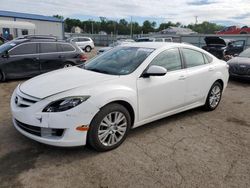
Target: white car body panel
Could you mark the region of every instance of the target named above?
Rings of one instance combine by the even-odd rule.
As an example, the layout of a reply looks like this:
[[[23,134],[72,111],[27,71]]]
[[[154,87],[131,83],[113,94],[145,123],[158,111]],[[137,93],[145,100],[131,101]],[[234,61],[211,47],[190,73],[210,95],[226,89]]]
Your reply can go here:
[[[31,79],[18,86],[13,93],[11,100],[11,108],[14,125],[19,132],[32,139],[47,144],[59,146],[69,146],[86,145],[87,132],[76,131],[76,127],[83,125],[89,126],[92,120],[102,107],[109,103],[116,101],[125,101],[133,107],[134,119],[133,128],[137,127],[164,117],[206,104],[205,103],[208,92],[212,85],[217,80],[223,80],[225,90],[228,80],[228,71],[226,63],[213,57],[213,62],[201,66],[169,72],[164,76],[154,76],[147,78],[142,78],[141,75],[153,59],[162,51],[176,47],[187,47],[208,54],[208,53],[196,47],[184,44],[166,43],[157,43],[135,43],[127,44],[127,46],[134,46],[145,47],[156,48],[140,66],[135,71],[128,75],[114,76],[90,71],[75,67],[54,71]],[[55,113],[41,112],[50,102],[70,96],[90,96],[90,98],[79,105],[67,111]],[[19,128],[14,120],[17,120],[23,123],[37,127],[65,129],[63,136],[59,138],[49,138],[36,136],[28,133]],[[30,98],[38,101],[25,108],[19,107],[16,103],[16,96]]]

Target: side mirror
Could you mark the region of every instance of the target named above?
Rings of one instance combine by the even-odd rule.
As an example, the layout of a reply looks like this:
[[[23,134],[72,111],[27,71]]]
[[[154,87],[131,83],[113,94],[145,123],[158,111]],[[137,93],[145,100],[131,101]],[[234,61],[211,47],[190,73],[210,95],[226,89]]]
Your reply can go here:
[[[146,69],[142,75],[142,77],[146,78],[152,76],[164,76],[167,72],[167,70],[163,67],[155,65],[150,66],[148,69]]]
[[[9,54],[8,51],[5,51],[2,55],[3,58],[9,58]]]

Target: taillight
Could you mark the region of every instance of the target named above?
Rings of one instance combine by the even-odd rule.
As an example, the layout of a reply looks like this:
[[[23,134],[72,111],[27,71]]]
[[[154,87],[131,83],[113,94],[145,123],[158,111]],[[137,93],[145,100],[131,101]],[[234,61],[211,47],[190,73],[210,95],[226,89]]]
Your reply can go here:
[[[80,61],[83,62],[87,61],[87,56],[84,54],[80,54]]]

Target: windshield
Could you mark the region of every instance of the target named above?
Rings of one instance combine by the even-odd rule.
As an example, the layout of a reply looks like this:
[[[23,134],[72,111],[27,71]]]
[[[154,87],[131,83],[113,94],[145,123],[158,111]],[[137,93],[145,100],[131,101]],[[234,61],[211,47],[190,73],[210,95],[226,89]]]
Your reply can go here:
[[[243,52],[239,54],[239,57],[245,57],[250,58],[250,48],[247,49],[243,51]]]
[[[7,51],[13,47],[17,45],[13,42],[11,41],[6,43],[5,43],[0,46],[0,53],[5,53],[3,52]]]
[[[115,48],[107,52],[102,55],[95,58],[86,63],[85,68],[85,69],[97,72],[114,75],[125,75],[129,74],[135,70],[135,69],[155,50],[150,48],[128,47],[115,47]]]

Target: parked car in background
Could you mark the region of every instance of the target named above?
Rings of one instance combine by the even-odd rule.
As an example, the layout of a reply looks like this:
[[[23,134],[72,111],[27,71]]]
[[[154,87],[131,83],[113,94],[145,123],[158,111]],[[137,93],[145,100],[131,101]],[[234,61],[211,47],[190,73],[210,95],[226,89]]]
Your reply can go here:
[[[3,81],[9,79],[32,77],[36,75],[61,68],[77,65],[81,64],[87,60],[86,56],[82,50],[75,45],[67,42],[62,41],[58,41],[49,37],[44,36],[39,37],[29,37],[19,38],[8,42],[0,46],[0,81]]]
[[[98,49],[97,54],[100,54],[109,50],[116,46],[118,46],[134,42],[136,42],[132,39],[127,39],[123,40],[119,40],[110,44],[108,47],[105,47]]]
[[[57,146],[77,146],[89,144],[98,151],[106,151],[116,148],[125,140],[129,130],[153,121],[200,106],[209,111],[215,110],[219,104],[228,81],[228,67],[227,63],[216,58],[207,52],[195,46],[177,43],[144,42],[146,43],[132,43],[116,47],[97,57],[92,59],[83,66],[77,66],[45,74],[29,80],[18,86],[13,93],[11,100],[11,109],[15,128],[22,134],[41,143]]]
[[[220,31],[216,32],[216,34],[246,34],[250,33],[250,28],[247,26],[242,27],[234,26],[229,26],[231,27],[226,27]]]
[[[73,42],[80,48],[84,50],[86,51],[84,52],[91,52],[92,48],[93,50],[95,46],[93,40],[91,38],[87,37],[76,37],[68,39],[68,41]]]
[[[216,37],[212,36],[210,37],[205,37],[204,39],[206,43],[206,46],[203,46],[202,48],[215,56],[220,59],[226,60],[226,56],[235,56],[242,52],[244,49],[245,45],[245,41],[243,40],[238,40],[224,39],[220,37]]]
[[[157,38],[145,37],[141,37],[143,38],[138,38],[134,41],[139,42],[173,42],[173,41],[172,37],[162,38]]]
[[[248,80],[250,81],[250,48],[249,48],[245,50],[236,57],[235,57],[228,61],[229,69],[229,71],[230,77],[234,78],[238,78]]]

